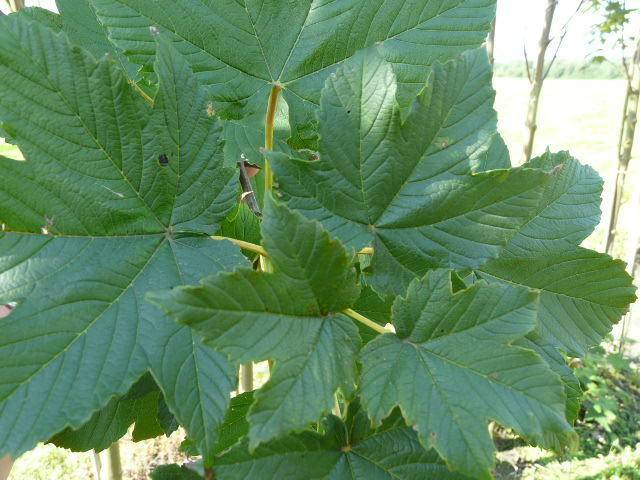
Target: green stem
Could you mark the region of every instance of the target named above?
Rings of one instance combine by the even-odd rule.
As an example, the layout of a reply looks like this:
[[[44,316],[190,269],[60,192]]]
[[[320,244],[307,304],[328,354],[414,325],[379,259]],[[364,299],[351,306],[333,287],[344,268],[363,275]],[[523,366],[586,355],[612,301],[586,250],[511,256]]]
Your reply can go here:
[[[372,329],[381,334],[392,333],[390,330],[380,325],[357,312],[350,309],[348,309],[341,312],[353,319],[367,326]]]
[[[265,122],[265,152],[273,151],[275,126],[275,121],[280,94],[282,90],[282,86],[277,83],[273,85],[269,98]],[[269,160],[265,158],[265,166],[264,170],[265,176],[265,195],[273,189],[274,179],[273,174]]]
[[[262,246],[248,242],[228,237],[220,236],[212,236],[211,239],[218,241],[228,241],[238,246],[242,249],[248,251],[259,254],[263,257],[269,257],[268,253]],[[366,247],[358,252],[358,254],[367,255],[373,255],[374,251],[372,247]]]
[[[154,101],[134,80],[129,80],[129,83],[137,93],[141,95],[144,100],[152,107],[154,106]]]
[[[267,257],[268,255],[266,251],[262,246],[258,245],[248,242],[232,238],[220,236],[212,236],[211,239],[219,241],[228,241],[236,245],[242,249],[248,251],[259,254],[263,257]]]

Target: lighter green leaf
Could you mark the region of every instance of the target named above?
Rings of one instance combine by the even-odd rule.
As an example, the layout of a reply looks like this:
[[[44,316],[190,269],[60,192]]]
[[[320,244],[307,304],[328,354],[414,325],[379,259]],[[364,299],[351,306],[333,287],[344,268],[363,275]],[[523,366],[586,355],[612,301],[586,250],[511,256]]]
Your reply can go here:
[[[309,0],[284,3],[280,0],[249,0],[242,2],[231,0],[155,0],[92,0],[101,21],[109,30],[111,40],[137,63],[151,66],[155,54],[149,31],[153,25],[170,34],[175,47],[188,58],[202,83],[209,86],[220,104],[232,112],[265,112],[269,88],[276,83],[284,85],[283,96],[289,107],[295,144],[306,143],[315,137],[315,110],[324,81],[338,66],[360,49],[375,45],[393,65],[400,80],[400,96],[407,108],[423,82],[428,66],[437,60],[447,60],[468,49],[479,47],[484,41],[495,13],[495,0],[418,0],[410,3],[393,0],[341,0],[332,2]]]
[[[255,402],[249,413],[251,447],[294,430],[300,430],[332,408],[336,389],[352,392],[355,380],[355,355],[360,343],[357,327],[340,312],[354,304],[359,294],[355,270],[352,266],[353,257],[316,222],[310,221],[269,199],[265,205],[265,218],[262,229],[263,241],[276,273],[266,273],[245,269],[205,278],[199,286],[179,288],[169,292],[152,295],[151,300],[182,323],[188,324],[204,337],[206,343],[236,362],[275,360],[270,379],[255,395]]]
[[[223,165],[220,123],[206,114],[207,98],[184,61],[167,46],[161,47],[157,68],[161,86],[153,111],[136,94],[113,62],[95,59],[59,34],[17,15],[0,19],[0,122],[10,141],[19,146],[27,161],[19,162],[0,157],[0,222],[5,228],[0,234],[0,303],[17,302],[19,306],[2,324],[0,348],[0,453],[16,456],[67,427],[78,428],[113,398],[124,395],[147,369],[152,372],[176,416],[205,447],[214,443],[215,428],[224,415],[236,377],[223,357],[204,347],[188,328],[179,326],[143,301],[147,290],[169,288],[246,262],[237,248],[207,239],[234,206],[237,187],[234,170]],[[161,154],[167,155],[168,164],[159,160]]]
[[[373,243],[376,251],[371,269],[376,277],[367,281],[379,291],[401,294],[412,279],[438,267],[463,268],[477,266],[498,255],[501,249],[534,212],[548,177],[545,173],[528,169],[498,170],[474,175],[470,174],[495,134],[496,118],[490,68],[484,51],[476,50],[444,65],[436,64],[427,84],[403,123],[396,99],[396,80],[390,65],[373,52],[357,55],[328,80],[321,99],[320,120],[320,161],[300,161],[277,154],[272,155],[279,185],[291,206],[320,221],[337,237],[357,248]]]
[[[488,150],[478,157],[475,167],[476,171],[485,171],[497,169],[507,169],[511,167],[510,153],[504,140],[499,133],[496,133],[490,142]]]
[[[625,264],[606,255],[575,247],[567,252],[519,258],[501,258],[490,261],[477,272],[479,276],[490,281],[540,290],[540,304],[538,314],[538,332],[543,338],[570,355],[584,356],[589,348],[598,345],[625,313],[636,298],[632,280],[625,270]]]
[[[362,352],[363,365],[361,390],[365,406],[374,421],[381,422],[395,406],[400,406],[408,423],[416,428],[422,444],[427,448],[434,447],[450,467],[474,478],[491,478],[495,449],[487,427],[489,421],[494,420],[542,444],[549,432],[570,436],[570,427],[564,418],[565,396],[561,381],[534,352],[510,345],[536,327],[537,294],[529,291],[480,283],[453,294],[449,272],[438,270],[411,284],[406,298],[397,300],[394,306],[393,319],[398,333],[384,335],[369,343]]]
[[[545,254],[550,252],[572,250],[591,234],[600,221],[600,207],[603,182],[597,172],[590,167],[581,164],[566,152],[554,153],[547,152],[545,155],[531,160],[529,166],[549,171],[552,175],[534,215],[526,224],[521,227],[502,252],[501,257],[529,256],[534,252]]]

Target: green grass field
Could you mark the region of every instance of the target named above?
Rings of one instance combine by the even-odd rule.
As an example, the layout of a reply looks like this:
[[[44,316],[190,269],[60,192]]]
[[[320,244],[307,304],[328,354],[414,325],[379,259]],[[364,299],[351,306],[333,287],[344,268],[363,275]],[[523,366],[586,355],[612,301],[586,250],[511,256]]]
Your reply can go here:
[[[623,80],[548,80],[543,93],[535,152],[542,153],[548,145],[551,150],[569,150],[575,157],[597,169],[606,180],[604,212],[608,211],[608,202],[616,168],[616,151],[625,86]],[[525,447],[501,453],[501,478],[535,479],[539,480],[562,479],[640,479],[639,451],[628,451],[580,461],[562,461],[539,449]],[[20,459],[10,480],[52,479],[61,480],[85,480],[92,475],[90,454],[72,454],[49,446],[39,448]],[[529,86],[526,79],[497,78],[494,83],[497,91],[496,108],[499,114],[499,127],[509,146],[514,163],[519,163],[526,132],[524,122]],[[147,478],[150,457],[170,457],[177,443],[175,437],[173,441],[159,440],[135,447],[126,440],[123,459],[128,480]],[[639,220],[638,206],[633,207],[627,202],[622,213],[623,233],[616,253],[623,257],[625,249],[626,227]],[[601,226],[587,242],[589,247],[600,251],[603,247],[604,231]],[[640,178],[640,168],[636,152],[628,185],[637,188]],[[0,154],[19,159],[19,153],[12,146],[0,144]],[[640,319],[636,319],[631,334],[640,341]],[[536,462],[525,467],[521,463],[528,460]]]

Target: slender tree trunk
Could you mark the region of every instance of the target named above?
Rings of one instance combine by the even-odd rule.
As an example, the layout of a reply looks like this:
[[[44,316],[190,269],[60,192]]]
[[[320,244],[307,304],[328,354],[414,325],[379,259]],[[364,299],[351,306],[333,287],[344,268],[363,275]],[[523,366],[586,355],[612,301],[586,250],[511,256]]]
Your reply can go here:
[[[553,22],[554,15],[558,0],[547,0],[546,12],[542,31],[539,42],[537,60],[533,76],[526,121],[526,126],[528,130],[528,139],[524,147],[524,162],[528,162],[531,158],[537,129],[537,118],[540,96],[544,82],[545,72],[545,61],[547,49],[550,43],[550,34]]]
[[[98,480],[123,480],[119,443],[114,443],[112,446],[100,453],[94,452],[94,464]]]
[[[495,41],[496,25],[497,19],[494,19],[486,42],[486,48],[490,63],[493,65],[495,60],[494,52],[495,50]]]
[[[21,9],[25,7],[25,0],[7,0],[7,2],[12,12],[16,12]]]
[[[7,480],[10,473],[13,465],[13,460],[8,456],[0,458],[0,480]],[[0,305],[0,318],[4,318],[4,317],[8,316],[12,309],[8,306]]]
[[[7,457],[0,458],[0,480],[7,480],[12,468],[13,462],[10,457],[6,456]]]
[[[240,378],[239,393],[249,392],[254,390],[254,380],[253,378],[254,374],[253,363],[248,363],[240,366],[239,375]]]
[[[633,59],[631,76],[627,86],[627,90],[620,139],[618,147],[618,165],[613,199],[610,212],[608,229],[606,239],[606,252],[612,254],[614,249],[620,213],[628,168],[632,156],[637,120],[638,109],[640,102],[640,39],[639,41]]]
[[[630,229],[626,252],[627,271],[634,279],[636,285],[640,285],[640,223],[636,221],[630,224]],[[638,303],[636,302],[624,318],[619,329],[619,351],[623,352],[631,324],[633,320],[638,318],[640,311]],[[640,187],[634,190],[632,202],[632,206],[640,212]]]

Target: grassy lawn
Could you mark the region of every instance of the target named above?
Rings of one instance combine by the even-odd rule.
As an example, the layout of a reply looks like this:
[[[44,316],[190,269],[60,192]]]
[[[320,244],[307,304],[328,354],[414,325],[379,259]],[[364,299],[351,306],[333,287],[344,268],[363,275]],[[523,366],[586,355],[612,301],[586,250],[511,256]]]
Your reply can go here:
[[[539,118],[539,127],[535,151],[541,154],[548,145],[553,150],[570,150],[575,157],[597,169],[606,180],[605,198],[609,200],[616,167],[616,150],[625,85],[622,80],[547,80],[543,94]],[[516,446],[500,453],[498,474],[500,479],[550,480],[554,479],[583,480],[608,479],[640,480],[640,446],[617,449],[612,453],[604,452],[591,458],[562,460],[539,448]],[[90,454],[74,454],[49,446],[43,446],[19,459],[10,480],[85,480],[92,477]],[[526,132],[524,122],[529,86],[527,80],[499,78],[494,81],[497,92],[496,108],[499,114],[499,127],[509,146],[514,161],[519,163]],[[123,447],[123,460],[128,479],[147,479],[148,466],[164,461],[172,461],[179,439],[172,439],[160,439],[133,446],[127,439]],[[624,256],[625,225],[638,221],[638,210],[627,203],[622,212],[623,233],[617,255]],[[601,226],[586,243],[589,248],[601,250],[605,232]],[[634,157],[629,185],[640,185],[640,162]],[[0,154],[20,159],[19,151],[0,142]],[[640,319],[635,319],[632,335],[640,341]],[[609,211],[605,200],[604,211]]]

